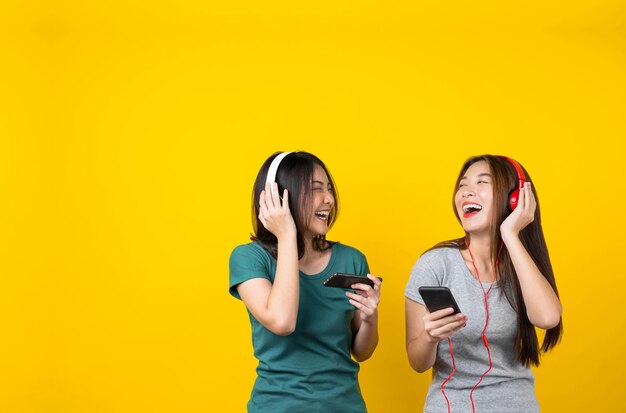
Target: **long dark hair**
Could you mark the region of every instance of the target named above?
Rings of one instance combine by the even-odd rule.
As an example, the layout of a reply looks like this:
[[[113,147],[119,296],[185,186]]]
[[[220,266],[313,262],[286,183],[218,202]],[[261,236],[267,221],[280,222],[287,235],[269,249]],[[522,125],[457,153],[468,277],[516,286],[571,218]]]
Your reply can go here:
[[[281,197],[284,189],[288,189],[289,207],[295,223],[297,232],[297,245],[299,258],[303,257],[305,250],[305,240],[302,235],[310,222],[310,210],[312,195],[312,182],[314,170],[316,165],[322,168],[328,177],[334,196],[334,205],[328,217],[328,229],[332,227],[338,215],[339,209],[339,199],[336,185],[328,169],[322,161],[311,153],[301,151],[288,154],[280,163],[276,176],[278,186]],[[251,236],[251,240],[258,242],[275,258],[277,257],[277,237],[266,229],[258,218],[260,193],[264,190],[268,171],[272,160],[282,152],[276,152],[265,161],[258,174],[254,184],[252,196],[252,218],[254,232]],[[313,249],[322,251],[331,247],[332,243],[326,240],[324,234],[314,237],[313,244]]]
[[[538,366],[540,362],[540,353],[546,352],[558,344],[563,331],[562,320],[554,327],[547,330],[540,349],[534,325],[529,321],[519,281],[507,248],[503,247],[500,254],[498,267],[496,270],[499,275],[497,282],[510,304],[517,312],[517,328],[515,340],[516,359],[525,366],[532,365]],[[492,262],[496,261],[499,247],[502,243],[500,228],[501,224],[511,211],[509,204],[509,193],[518,187],[518,178],[515,169],[511,163],[502,157],[490,155],[482,155],[469,158],[462,167],[456,182],[453,197],[453,209],[458,221],[461,222],[454,200],[460,181],[470,166],[480,161],[485,161],[489,167],[492,177],[494,212],[494,227],[491,237],[491,256]],[[545,278],[558,296],[558,292],[541,224],[540,208],[534,182],[531,187],[537,201],[534,220],[520,232],[519,237],[522,243]],[[431,249],[447,247],[456,248],[461,250],[466,248],[465,240],[470,241],[470,234],[466,232],[465,237],[442,242],[436,245]],[[533,182],[527,171],[520,165],[524,172],[527,182]]]

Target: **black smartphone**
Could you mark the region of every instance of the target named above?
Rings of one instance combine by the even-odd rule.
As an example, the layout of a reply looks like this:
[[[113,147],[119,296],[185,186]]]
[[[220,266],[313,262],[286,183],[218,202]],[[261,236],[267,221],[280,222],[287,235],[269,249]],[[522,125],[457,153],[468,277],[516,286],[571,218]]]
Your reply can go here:
[[[328,287],[343,288],[350,289],[352,284],[361,283],[369,285],[373,287],[375,283],[367,277],[362,275],[356,275],[341,273],[334,273],[327,279],[323,283],[324,286]],[[382,283],[382,277],[377,277],[381,281]]]
[[[424,286],[417,289],[424,301],[429,312],[433,312],[450,307],[454,309],[453,314],[460,313],[461,311],[448,287],[440,286]]]

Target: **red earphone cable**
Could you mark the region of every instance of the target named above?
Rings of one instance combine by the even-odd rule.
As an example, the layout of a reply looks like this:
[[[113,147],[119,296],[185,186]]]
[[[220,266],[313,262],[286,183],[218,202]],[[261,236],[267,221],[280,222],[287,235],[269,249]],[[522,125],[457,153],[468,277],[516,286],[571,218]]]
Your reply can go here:
[[[452,343],[450,338],[447,339],[452,362],[453,368],[451,372],[447,378],[442,382],[441,386],[441,390],[447,404],[448,413],[452,412],[451,411],[450,402],[446,394],[445,393],[444,387],[447,382],[451,379],[454,374],[456,370],[456,369],[455,361],[453,353]]]
[[[473,392],[492,368],[492,362],[490,350],[486,334],[486,330],[488,325],[489,320],[488,303],[487,298],[493,284],[492,284],[488,290],[484,293],[484,302],[486,314],[486,319],[482,334],[483,343],[487,350],[489,365],[488,369],[482,374],[478,381],[474,386],[470,392],[470,399],[472,406],[472,412],[475,413],[475,407],[473,397]]]
[[[483,343],[487,350],[489,364],[488,368],[481,376],[470,392],[470,399],[472,406],[472,413],[475,413],[475,406],[473,398],[473,391],[477,388],[484,378],[493,367],[491,354],[486,333],[489,321],[489,315],[488,296],[497,278],[499,258],[503,245],[503,243],[501,243],[495,262],[494,272],[496,276],[494,280],[487,291],[485,291],[481,281],[479,272],[475,264],[475,261],[466,239],[465,240],[466,249],[468,249],[477,278],[483,290],[484,297],[483,297],[485,309],[486,319],[482,334]]]

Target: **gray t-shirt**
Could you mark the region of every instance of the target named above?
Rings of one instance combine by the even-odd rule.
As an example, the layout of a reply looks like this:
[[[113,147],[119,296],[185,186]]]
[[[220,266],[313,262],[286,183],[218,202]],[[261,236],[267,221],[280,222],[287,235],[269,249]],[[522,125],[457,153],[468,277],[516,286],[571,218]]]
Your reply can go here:
[[[414,266],[405,290],[405,296],[418,303],[425,304],[418,291],[419,286],[446,286],[451,290],[461,310],[468,318],[467,325],[451,336],[454,357],[457,370],[445,387],[446,394],[450,401],[452,413],[471,412],[470,392],[489,366],[487,351],[481,337],[485,322],[485,313],[483,289],[468,269],[459,250],[454,248],[438,248],[424,253]],[[489,314],[489,323],[486,333],[491,353],[493,367],[473,393],[476,413],[520,413],[539,412],[539,407],[534,391],[534,377],[531,369],[520,364],[515,358],[514,343],[517,315],[498,285],[494,285],[488,296]],[[447,413],[447,405],[441,390],[441,384],[452,371],[452,363],[448,343],[445,339],[438,344],[436,361],[432,371],[433,377],[424,408],[424,413]],[[483,282],[486,291],[492,284]]]

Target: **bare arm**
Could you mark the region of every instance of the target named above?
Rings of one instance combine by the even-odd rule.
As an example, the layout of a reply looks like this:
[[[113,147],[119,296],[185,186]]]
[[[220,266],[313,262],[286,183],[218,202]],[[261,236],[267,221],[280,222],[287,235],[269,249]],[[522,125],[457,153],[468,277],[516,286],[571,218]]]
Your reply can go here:
[[[517,207],[502,224],[501,229],[502,239],[508,250],[519,280],[529,320],[537,327],[544,329],[554,328],[559,323],[562,311],[562,307],[559,299],[552,287],[536,265],[519,238],[519,232],[534,220],[536,205],[535,197],[531,189],[531,185],[528,181],[521,190]]]
[[[407,298],[405,301],[406,321],[406,350],[410,365],[416,371],[421,373],[433,367],[436,359],[437,346],[440,341],[446,339],[459,329],[465,326],[468,318],[462,314],[451,315],[454,309],[449,308],[429,313],[425,306]]]
[[[264,327],[278,335],[289,335],[295,330],[299,304],[299,279],[298,256],[295,225],[289,210],[287,189],[284,191],[282,206],[277,195],[273,196],[267,185],[266,190],[261,193],[259,217],[264,226],[277,237],[278,243],[276,276],[273,283],[266,279],[260,278],[250,279],[238,285],[237,291],[252,314]],[[278,193],[277,186],[274,193]]]

